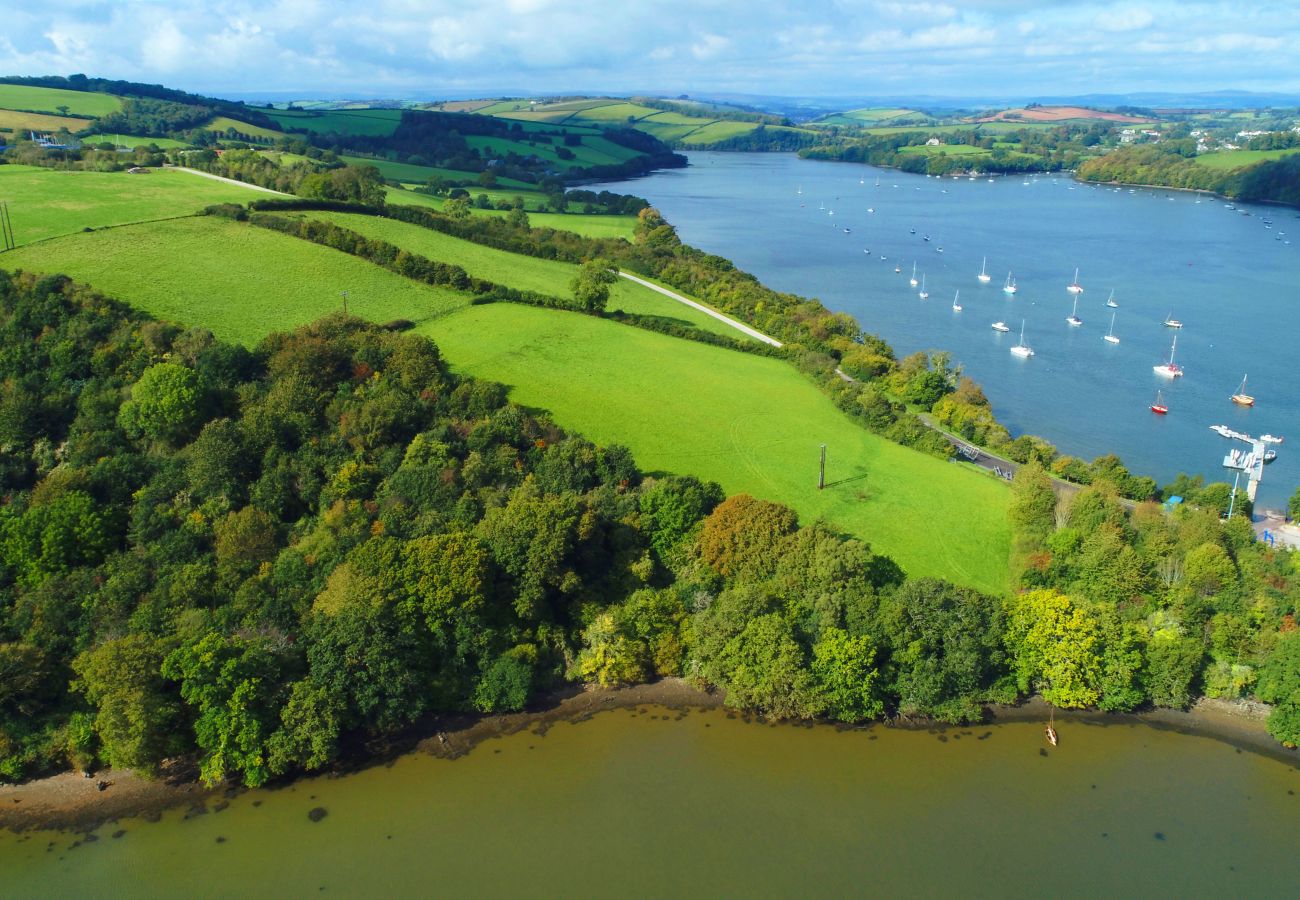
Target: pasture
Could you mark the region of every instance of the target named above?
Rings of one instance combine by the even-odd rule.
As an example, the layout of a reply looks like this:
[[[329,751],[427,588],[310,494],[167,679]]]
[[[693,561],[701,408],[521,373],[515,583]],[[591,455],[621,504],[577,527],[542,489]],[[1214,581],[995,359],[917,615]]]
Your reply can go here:
[[[720,482],[729,493],[742,491],[790,505],[805,523],[819,520],[866,540],[915,575],[943,577],[995,593],[1007,589],[1009,490],[990,476],[909,450],[868,433],[846,417],[788,363],[715,348],[572,313],[506,304],[468,307],[426,323],[417,330],[434,338],[455,369],[508,384],[515,401],[546,410],[561,424],[599,443],[621,443],[632,449],[644,470],[690,474]],[[818,446],[828,444],[827,489],[816,490]]]
[[[184,148],[191,145],[179,140],[160,137],[145,137],[129,135],[99,134],[92,134],[78,137],[84,145],[93,145],[104,142],[112,143],[119,147],[131,148],[154,145],[161,149],[173,149]]]
[[[529,212],[531,226],[536,227],[570,231],[590,237],[618,237],[631,240],[637,221],[636,215],[584,215]],[[442,210],[444,199],[417,192],[389,187],[386,193],[387,203],[422,206]],[[474,215],[507,216],[506,211],[473,209]],[[475,189],[470,192],[475,195],[481,192]],[[516,192],[504,192],[511,195]]]
[[[102,116],[121,109],[121,99],[110,94],[31,86],[0,83],[0,108],[57,114],[61,106],[66,107],[69,113],[75,116]]]
[[[279,123],[284,130],[302,129],[315,133],[336,132],[346,134],[369,136],[383,136],[392,134],[399,123],[402,111],[394,109],[350,109],[344,110],[304,111],[298,110],[263,110],[267,115]]]
[[[1285,156],[1300,153],[1300,149],[1291,148],[1276,150],[1226,150],[1200,154],[1195,157],[1195,161],[1198,165],[1220,170],[1228,170],[1241,168],[1262,162],[1279,159]]]
[[[468,304],[468,295],[420,284],[347,254],[278,233],[216,217],[195,217],[67,236],[0,255],[0,267],[50,273],[63,273],[163,319],[209,328],[217,337],[251,346],[271,331],[292,329],[341,308],[341,291],[348,290],[350,312],[381,323],[400,318],[421,322]]]
[[[510,287],[563,297],[571,296],[571,282],[578,272],[577,265],[516,254],[488,247],[415,225],[384,218],[351,213],[311,212],[302,215],[329,221],[372,238],[384,240],[417,254],[436,260],[457,263],[471,275]],[[626,279],[620,279],[612,287],[608,309],[662,318],[678,324],[745,340],[751,340],[741,332],[703,313]]]
[[[269,140],[277,140],[284,137],[284,133],[224,116],[216,116],[203,129],[223,135],[232,131],[237,134]]]
[[[340,160],[353,165],[370,165],[376,167],[387,181],[423,184],[433,177],[438,176],[457,181],[476,180],[478,173],[439,167],[419,165],[372,158],[346,155],[340,155]],[[525,189],[534,189],[533,185],[513,179],[505,178],[498,178],[497,183],[504,186]]]
[[[92,125],[91,120],[38,113],[24,112],[5,109],[0,109],[0,130],[6,130],[26,140],[28,131],[53,132],[65,127],[69,132],[75,133]]]
[[[157,169],[141,174],[67,171],[16,165],[0,165],[0,200],[8,201],[10,215],[19,245],[95,228],[191,214],[208,205],[227,201],[242,202],[267,196],[245,187],[226,183],[175,170]]]

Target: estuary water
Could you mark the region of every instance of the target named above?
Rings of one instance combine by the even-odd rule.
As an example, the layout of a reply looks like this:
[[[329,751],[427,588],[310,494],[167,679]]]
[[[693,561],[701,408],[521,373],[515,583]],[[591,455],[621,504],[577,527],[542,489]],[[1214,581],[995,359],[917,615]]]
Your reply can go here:
[[[0,832],[0,896],[67,897],[708,896],[1288,896],[1300,881],[1294,838],[1300,827],[1300,768],[1208,738],[1178,734],[1129,721],[1097,726],[1058,718],[1061,746],[1046,748],[1040,723],[1023,722],[926,732],[875,727],[859,731],[748,723],[718,710],[681,712],[653,706],[604,712],[586,721],[489,740],[458,761],[413,755],[347,777],[304,780],[281,790],[248,792],[201,816],[175,810],[154,823],[128,819],[99,828],[92,843],[79,834]],[[327,814],[317,822],[307,815],[318,806]]]
[[[1214,435],[1208,426],[1222,423],[1245,433],[1289,436],[1300,445],[1300,367],[1295,364],[1300,327],[1300,215],[1292,208],[1229,203],[1206,195],[1164,190],[1092,187],[1063,176],[938,179],[869,166],[798,159],[793,154],[691,153],[689,168],[660,172],[636,181],[596,187],[643,195],[666,215],[684,241],[732,260],[775,289],[820,298],[830,309],[852,313],[864,328],[887,339],[901,356],[918,350],[945,349],[984,388],[999,419],[1015,434],[1038,433],[1066,453],[1087,459],[1116,452],[1131,470],[1165,483],[1181,471],[1232,481],[1221,460],[1236,444]],[[1259,490],[1259,506],[1281,507],[1300,482],[1300,447],[1282,445]],[[1177,333],[1176,361],[1186,373],[1173,381],[1154,374],[1153,366],[1168,361],[1175,332],[1161,324],[1169,315],[1185,324]],[[1236,407],[1229,399],[1246,375],[1255,408]],[[1066,291],[1079,269],[1078,327],[1067,324],[1075,296]],[[1012,356],[1022,323],[1033,358]],[[914,264],[930,295],[926,301],[908,284]],[[1159,389],[1170,410],[1163,418],[1148,410]],[[1001,290],[1010,271],[1019,289],[1012,297]],[[1118,345],[1104,341],[1113,314]],[[986,257],[989,283],[976,280]],[[1009,334],[990,329],[994,321],[1006,322]],[[962,312],[951,309],[958,290]],[[1113,289],[1117,308],[1105,305]]]

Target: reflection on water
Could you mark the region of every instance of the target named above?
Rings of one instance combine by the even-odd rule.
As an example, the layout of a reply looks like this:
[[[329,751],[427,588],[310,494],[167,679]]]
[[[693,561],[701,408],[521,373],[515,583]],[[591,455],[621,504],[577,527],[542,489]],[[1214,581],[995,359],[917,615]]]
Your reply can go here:
[[[239,795],[222,811],[187,818],[177,809],[157,823],[126,821],[98,829],[99,840],[70,849],[74,836],[42,833],[0,836],[0,868],[5,896],[350,896],[458,894],[544,896],[589,894],[782,896],[836,893],[1095,896],[1258,895],[1291,893],[1300,871],[1293,844],[1300,822],[1300,771],[1216,741],[1133,725],[1099,726],[1060,720],[1061,747],[1046,749],[1039,722],[930,731],[752,725],[718,710],[688,713],[645,707],[489,741],[458,761],[412,756],[353,775]],[[328,812],[318,823],[307,816],[317,806]]]

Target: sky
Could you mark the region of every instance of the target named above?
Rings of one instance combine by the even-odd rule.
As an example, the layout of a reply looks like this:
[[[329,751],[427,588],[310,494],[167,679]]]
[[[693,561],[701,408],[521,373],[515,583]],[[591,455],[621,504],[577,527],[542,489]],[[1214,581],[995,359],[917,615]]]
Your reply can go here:
[[[1064,2],[1060,0],[806,0],[797,3],[750,0],[488,0],[114,0],[0,0],[0,75],[85,74],[149,82],[215,95],[279,92],[358,98],[395,97],[446,99],[515,93],[593,92],[728,93],[799,97],[931,96],[938,97],[1075,95],[1093,93],[1236,90],[1300,92],[1300,0]]]

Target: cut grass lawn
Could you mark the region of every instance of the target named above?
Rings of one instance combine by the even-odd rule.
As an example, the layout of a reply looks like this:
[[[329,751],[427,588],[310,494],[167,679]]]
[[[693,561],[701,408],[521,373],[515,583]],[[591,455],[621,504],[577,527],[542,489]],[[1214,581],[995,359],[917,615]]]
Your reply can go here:
[[[45,87],[8,84],[0,84],[0,108],[54,113],[58,113],[60,106],[66,106],[69,113],[78,116],[102,116],[119,110],[122,104],[120,98],[106,93],[87,92]]]
[[[163,319],[209,328],[217,337],[251,346],[271,331],[295,329],[341,307],[340,291],[348,290],[350,312],[381,323],[401,318],[421,322],[468,304],[468,295],[417,283],[357,258],[283,234],[216,217],[199,217],[72,235],[0,255],[0,267],[48,273],[63,273]]]
[[[10,215],[19,245],[94,228],[191,214],[208,205],[223,202],[244,202],[266,196],[248,188],[173,170],[155,169],[143,174],[64,171],[28,166],[0,165],[0,200],[8,201]]]
[[[1219,151],[1197,155],[1194,161],[1199,165],[1220,170],[1228,170],[1240,168],[1298,153],[1299,149],[1291,148],[1278,150],[1237,150]]]
[[[510,287],[563,297],[571,296],[571,282],[579,270],[576,265],[526,256],[487,247],[415,225],[384,218],[348,213],[314,212],[306,215],[329,221],[372,238],[380,239],[429,258],[462,266],[471,275]],[[710,316],[626,279],[621,279],[611,286],[609,309],[670,320],[674,324],[702,329],[742,340],[752,340],[743,333]]]
[[[584,215],[529,212],[531,226],[565,230],[591,237],[618,237],[631,240],[637,221],[636,216],[624,215]],[[422,206],[440,210],[446,200],[421,193],[388,187],[386,197],[388,203]],[[507,211],[474,209],[473,214],[478,215],[505,216]],[[476,195],[480,191],[470,191]]]
[[[909,450],[866,432],[843,414],[788,363],[689,342],[577,314],[505,304],[468,307],[422,325],[418,330],[433,337],[456,370],[509,384],[516,402],[547,410],[561,424],[601,444],[620,443],[631,448],[643,469],[693,475],[720,482],[729,493],[742,491],[790,505],[805,523],[820,519],[868,541],[876,551],[890,555],[912,575],[942,577],[995,593],[1007,589],[1009,490],[990,476]],[[816,490],[818,444],[828,444],[828,488]]]

